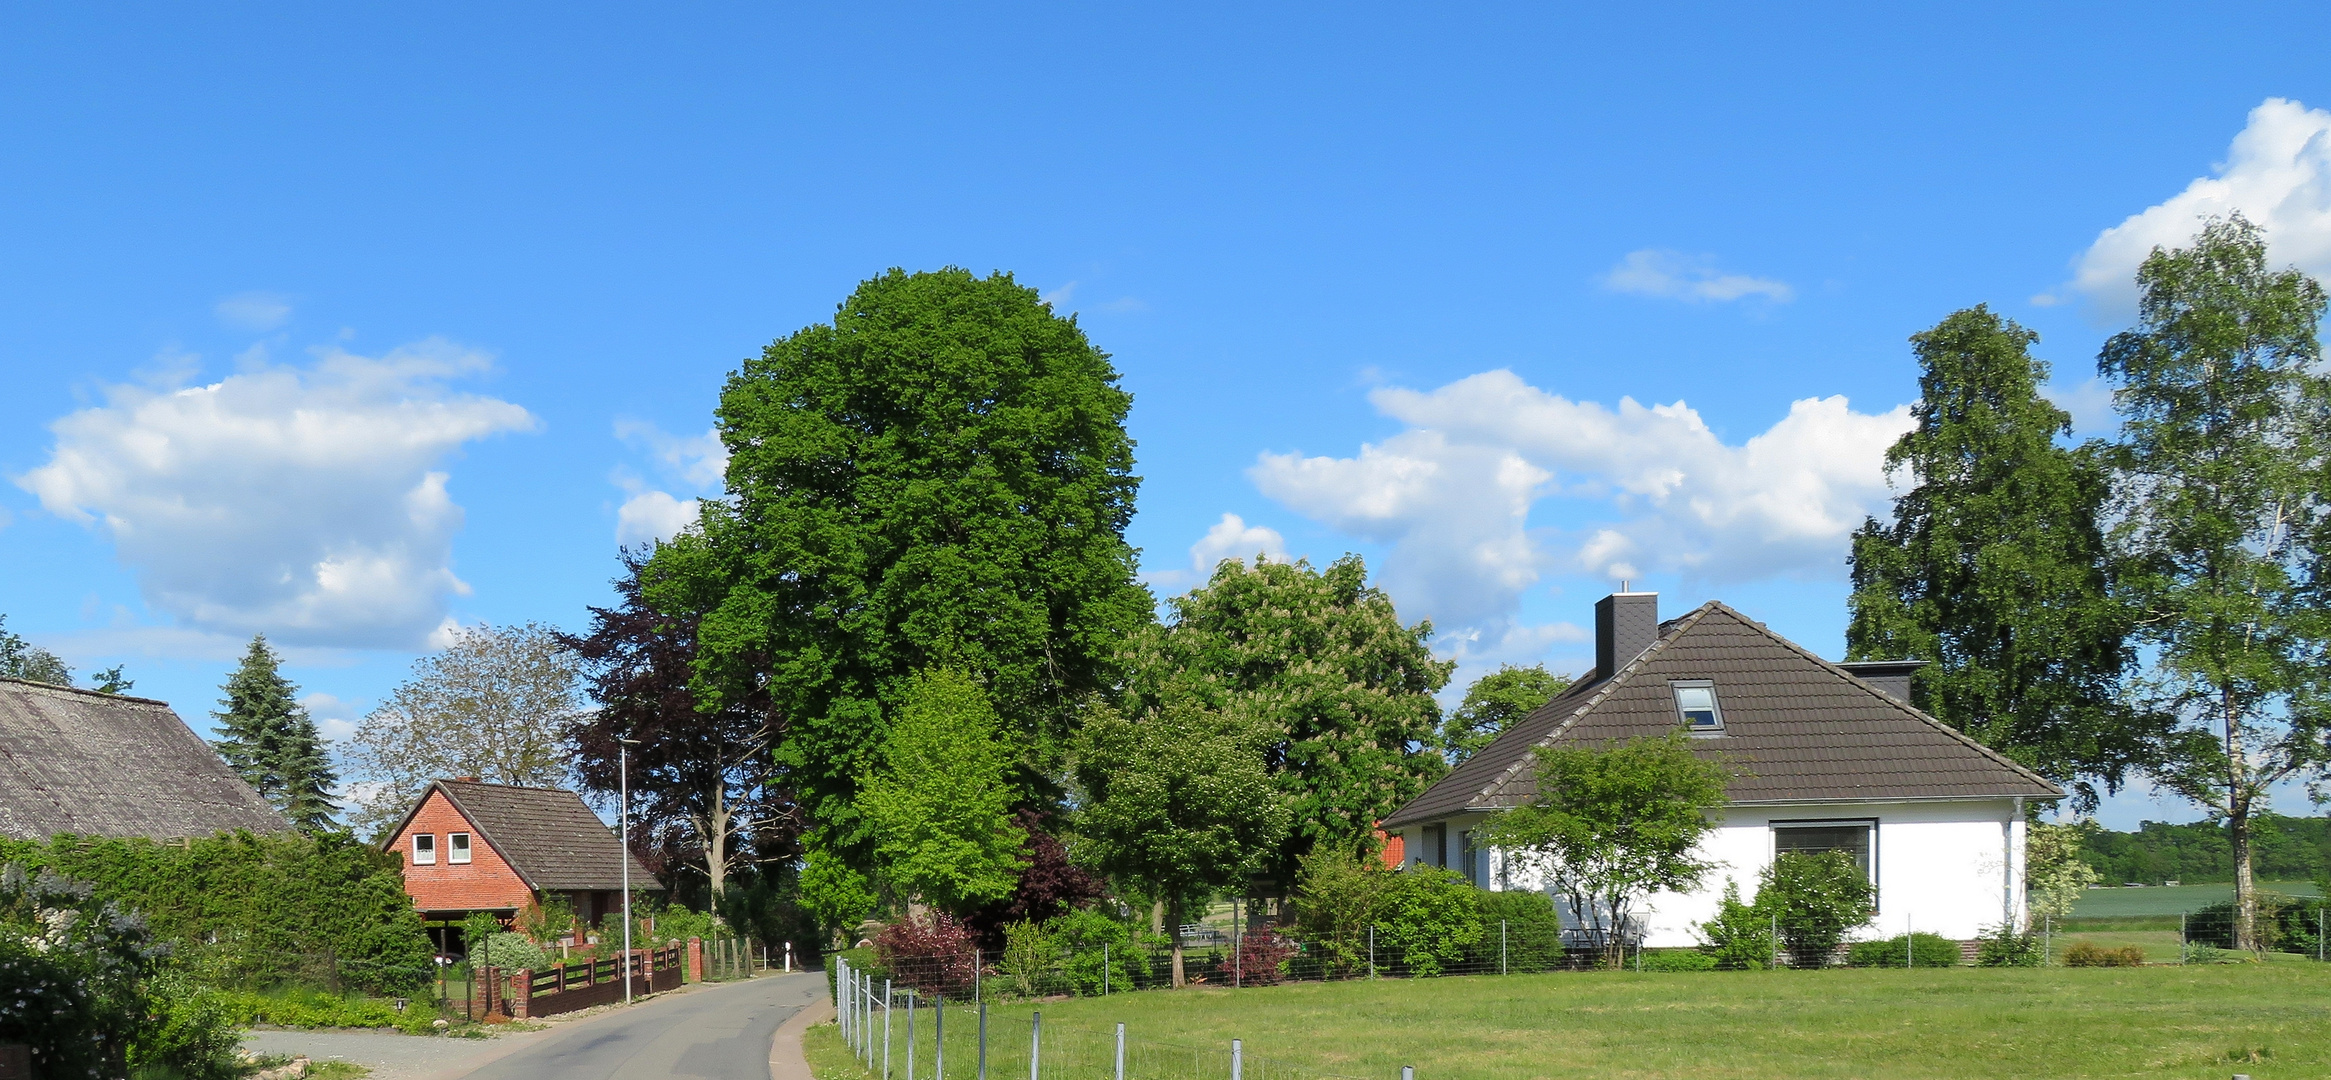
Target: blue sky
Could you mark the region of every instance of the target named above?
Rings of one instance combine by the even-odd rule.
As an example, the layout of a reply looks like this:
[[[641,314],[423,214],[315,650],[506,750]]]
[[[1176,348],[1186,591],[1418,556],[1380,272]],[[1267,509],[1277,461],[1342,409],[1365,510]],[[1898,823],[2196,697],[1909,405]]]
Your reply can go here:
[[[2320,5],[1677,8],[1164,7],[858,6],[834,16],[753,6],[675,8],[241,5],[0,14],[0,343],[0,612],[83,671],[116,664],[200,727],[230,660],[255,629],[283,643],[328,730],[346,731],[446,625],[538,621],[575,628],[607,592],[618,537],[651,534],[716,484],[701,441],[724,373],[769,340],[827,316],[857,281],[890,266],[1007,269],[1078,317],[1125,374],[1144,483],[1133,538],[1162,593],[1186,588],[1211,554],[1366,555],[1408,617],[1431,617],[1469,673],[1504,659],[1586,667],[1579,626],[1614,578],[1661,590],[1671,610],[1719,596],[1830,656],[1842,648],[1844,532],[1885,499],[1876,461],[1916,390],[1904,338],[1958,307],[1984,301],[2040,331],[2064,399],[2092,434],[2110,430],[2090,376],[2097,344],[2129,317],[2128,269],[2149,245],[2181,241],[2200,214],[2239,208],[2265,223],[2277,257],[2331,275],[2331,88]],[[2108,824],[2194,813],[2139,797],[2107,807]]]

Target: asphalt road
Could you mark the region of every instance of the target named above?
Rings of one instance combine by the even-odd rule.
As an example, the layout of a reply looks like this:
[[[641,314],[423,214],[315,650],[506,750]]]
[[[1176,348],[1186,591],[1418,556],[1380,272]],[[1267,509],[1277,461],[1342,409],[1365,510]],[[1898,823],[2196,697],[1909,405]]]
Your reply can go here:
[[[662,1080],[666,1078],[705,1078],[709,1080],[768,1080],[771,1045],[777,1027],[801,1007],[827,991],[822,973],[804,972],[787,976],[767,977],[662,998],[550,1033],[539,1041],[468,1072],[462,1080]]]

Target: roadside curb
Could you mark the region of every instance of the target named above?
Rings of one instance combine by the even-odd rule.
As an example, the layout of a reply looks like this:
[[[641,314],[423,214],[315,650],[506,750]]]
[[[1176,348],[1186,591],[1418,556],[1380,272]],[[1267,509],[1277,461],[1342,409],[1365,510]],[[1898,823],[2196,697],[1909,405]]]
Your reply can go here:
[[[813,1080],[803,1049],[803,1035],[809,1027],[834,1019],[836,1012],[831,997],[819,994],[789,1017],[777,1030],[774,1036],[769,1057],[770,1080]]]

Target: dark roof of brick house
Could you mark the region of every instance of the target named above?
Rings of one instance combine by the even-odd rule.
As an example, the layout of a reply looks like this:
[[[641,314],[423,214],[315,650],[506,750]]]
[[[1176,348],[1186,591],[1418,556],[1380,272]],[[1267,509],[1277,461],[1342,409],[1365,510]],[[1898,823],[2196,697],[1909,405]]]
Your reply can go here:
[[[286,831],[290,826],[162,701],[12,679],[0,679],[0,837],[42,841],[59,834],[163,840],[208,836],[240,829],[264,833]]]
[[[631,883],[634,888],[658,888],[655,878],[637,858],[624,852],[616,834],[573,791],[486,783],[469,780],[435,780],[383,842],[392,845],[432,791],[442,791],[479,834],[536,892],[621,890],[623,859],[631,861]]]
[[[1387,828],[1518,805],[1536,794],[1535,748],[1560,742],[1595,744],[1677,731],[1680,721],[1669,681],[1706,679],[1715,685],[1724,732],[1692,741],[1699,753],[1723,757],[1737,770],[1727,792],[1734,805],[1862,801],[1923,801],[2006,798],[2056,799],[2063,789],[1719,602],[1711,602],[1661,625],[1651,646],[1620,666],[1610,679],[1592,670],[1385,820]]]

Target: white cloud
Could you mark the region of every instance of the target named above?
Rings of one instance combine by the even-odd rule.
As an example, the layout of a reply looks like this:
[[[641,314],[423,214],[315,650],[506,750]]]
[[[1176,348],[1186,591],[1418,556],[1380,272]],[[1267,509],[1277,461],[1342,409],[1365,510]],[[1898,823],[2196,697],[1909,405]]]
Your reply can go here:
[[[1606,288],[1616,292],[1686,300],[1727,302],[1758,296],[1774,302],[1788,302],[1795,292],[1786,282],[1718,270],[1712,255],[1692,255],[1665,249],[1641,249],[1628,254],[1600,279]]]
[[[322,692],[310,692],[300,696],[299,703],[305,707],[327,741],[337,741],[346,738],[354,733],[360,709],[333,694]]]
[[[661,490],[647,490],[634,495],[618,507],[616,533],[618,544],[625,546],[653,543],[668,540],[697,519],[698,499],[679,499]]]
[[[1663,571],[1716,582],[1779,576],[1831,576],[1841,571],[1848,536],[1889,494],[1883,473],[1883,452],[1912,422],[1906,405],[1876,415],[1853,412],[1843,396],[1800,400],[1775,426],[1737,446],[1724,444],[1684,402],[1647,407],[1626,398],[1614,409],[1549,394],[1502,370],[1475,375],[1428,392],[1386,387],[1370,394],[1377,408],[1409,428],[1348,458],[1263,453],[1249,474],[1263,492],[1315,520],[1389,546],[1381,580],[1410,614],[1428,616],[1465,651],[1514,652],[1576,631],[1517,624],[1520,596],[1546,572],[1585,572],[1617,580]],[[1578,499],[1606,521],[1565,534],[1528,527],[1532,507],[1549,498]]]
[[[1286,562],[1290,560],[1284,537],[1275,529],[1258,525],[1250,526],[1238,514],[1224,513],[1218,523],[1190,548],[1191,569],[1201,579],[1210,576],[1218,564],[1226,559],[1255,559],[1265,562]]]
[[[696,436],[673,436],[649,422],[621,419],[614,424],[617,438],[648,450],[656,471],[672,484],[688,486],[701,494],[715,494],[723,488],[729,455],[715,428]],[[630,496],[617,510],[616,541],[624,546],[668,540],[697,518],[698,499],[678,497],[666,491],[652,489],[632,471],[618,467],[610,478]]]
[[[111,538],[119,558],[137,572],[146,601],[195,630],[239,636],[260,632],[291,645],[411,647],[443,619],[449,597],[469,591],[450,568],[451,540],[463,517],[450,495],[442,460],[469,440],[536,427],[534,416],[508,401],[451,391],[447,382],[487,370],[486,355],[432,338],[373,359],[330,348],[308,368],[255,367],[207,385],[106,387],[106,404],[67,415],[50,425],[55,438],[48,463],[14,479],[52,513],[97,528]]]
[[[231,327],[255,331],[265,331],[275,329],[287,320],[292,310],[288,297],[266,292],[246,292],[221,300],[214,309],[221,321]]]
[[[2197,235],[2204,219],[2240,212],[2261,228],[2275,263],[2294,265],[2319,278],[2331,278],[2331,113],[2281,98],[2269,98],[2250,112],[2246,126],[2234,138],[2225,161],[2214,165],[2212,175],[2194,179],[2182,192],[2103,231],[2075,263],[2075,276],[2066,288],[2086,296],[2101,313],[2120,317],[2136,310],[2135,272],[2153,249],[2184,246]]]

